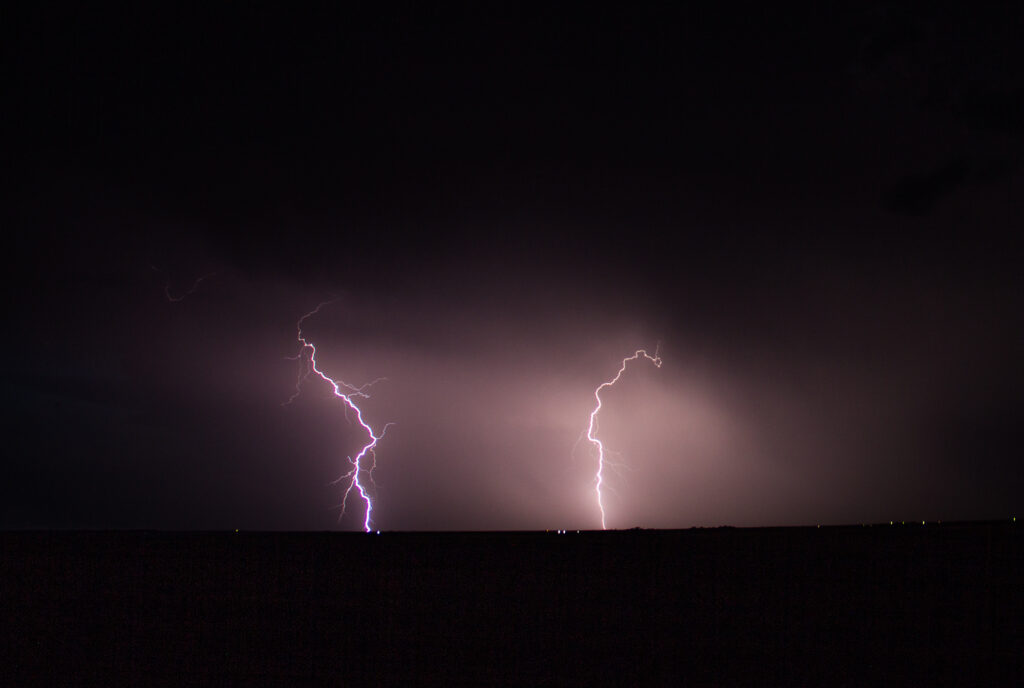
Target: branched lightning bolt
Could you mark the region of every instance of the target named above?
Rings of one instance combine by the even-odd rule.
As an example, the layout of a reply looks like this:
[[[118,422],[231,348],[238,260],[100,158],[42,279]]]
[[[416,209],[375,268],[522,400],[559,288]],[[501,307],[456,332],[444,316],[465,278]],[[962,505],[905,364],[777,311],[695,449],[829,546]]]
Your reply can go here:
[[[343,494],[339,519],[344,515],[348,498],[352,491],[356,490],[366,505],[363,527],[366,532],[371,532],[371,523],[373,508],[372,498],[363,481],[366,480],[373,485],[373,471],[376,467],[375,450],[379,441],[393,423],[386,423],[378,435],[363,418],[361,410],[353,399],[368,398],[367,389],[386,378],[380,378],[358,387],[343,381],[331,378],[318,367],[316,347],[303,333],[303,323],[333,301],[327,301],[319,304],[311,311],[302,316],[297,323],[297,339],[303,348],[290,360],[303,360],[305,364],[301,367],[293,395],[281,405],[289,405],[300,395],[302,382],[313,373],[331,386],[334,396],[343,401],[347,419],[349,410],[353,412],[358,423],[368,435],[369,440],[354,458],[349,455],[348,459],[351,469],[331,483],[336,484],[347,481],[347,486]]]
[[[587,439],[597,448],[598,458],[598,466],[595,479],[597,502],[601,515],[601,523],[602,529],[607,529],[606,522],[606,513],[604,508],[602,490],[604,479],[604,470],[606,466],[605,449],[603,444],[596,434],[598,425],[597,416],[603,406],[600,394],[603,389],[613,386],[621,377],[625,371],[629,362],[644,358],[651,361],[656,367],[661,368],[662,360],[659,355],[660,344],[653,356],[649,354],[644,350],[637,350],[633,355],[623,359],[620,368],[614,378],[599,385],[594,392],[596,406],[590,415],[588,428],[586,432]]]

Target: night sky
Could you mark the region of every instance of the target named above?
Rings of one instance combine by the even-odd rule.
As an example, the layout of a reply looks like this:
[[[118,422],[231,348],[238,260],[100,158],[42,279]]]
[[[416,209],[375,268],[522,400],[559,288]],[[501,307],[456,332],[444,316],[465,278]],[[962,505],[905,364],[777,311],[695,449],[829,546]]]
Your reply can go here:
[[[477,4],[315,5],[207,3],[200,7],[128,5],[113,9],[34,3],[1,10],[5,305],[0,528],[360,529],[363,509],[356,502],[339,521],[340,477],[365,438],[324,384],[311,378],[288,406],[300,368],[296,321],[319,303],[333,299],[304,327],[327,373],[357,385],[385,376],[360,405],[374,428],[393,421],[377,452],[375,526],[385,530],[598,528],[593,453],[582,441],[596,388],[637,348],[659,349],[664,366],[636,363],[604,398],[599,435],[623,468],[608,478],[608,527],[742,526],[1004,518],[1017,514],[1022,499],[1022,212],[1024,208],[1024,21],[1020,10],[856,4],[856,9],[787,13],[772,8]]]

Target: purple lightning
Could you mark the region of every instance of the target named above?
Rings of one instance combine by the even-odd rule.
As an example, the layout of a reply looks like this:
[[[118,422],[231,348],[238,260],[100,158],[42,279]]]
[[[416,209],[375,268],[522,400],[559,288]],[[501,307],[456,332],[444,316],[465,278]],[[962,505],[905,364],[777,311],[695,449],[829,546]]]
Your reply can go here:
[[[365,390],[385,378],[379,378],[360,387],[329,377],[318,367],[315,345],[305,337],[302,330],[303,323],[333,301],[319,303],[316,308],[302,316],[297,323],[297,339],[302,347],[299,353],[292,360],[302,359],[305,364],[300,370],[294,393],[283,405],[287,405],[294,401],[301,392],[301,384],[312,372],[331,386],[334,396],[341,399],[345,405],[346,418],[349,410],[353,411],[357,422],[367,433],[369,440],[354,458],[347,457],[352,469],[331,483],[336,484],[348,480],[348,485],[343,494],[339,519],[344,515],[349,495],[355,488],[366,505],[363,527],[366,532],[371,532],[371,521],[373,509],[372,499],[364,484],[363,479],[373,483],[372,473],[376,466],[375,450],[378,442],[385,434],[392,423],[385,424],[378,436],[362,416],[362,412],[353,399],[370,397]],[[364,465],[364,461],[368,461],[370,465]]]
[[[603,503],[602,495],[603,477],[605,465],[605,455],[603,442],[596,437],[597,425],[597,416],[603,406],[600,394],[603,389],[613,386],[624,373],[629,362],[637,360],[641,357],[651,361],[659,369],[662,364],[657,347],[654,356],[650,355],[644,350],[637,350],[633,355],[623,359],[620,368],[614,378],[599,385],[593,393],[597,403],[590,415],[587,436],[588,440],[596,446],[598,454],[598,468],[596,474],[596,491],[598,507],[601,513],[601,521],[602,529],[607,529],[606,522],[606,515]]]

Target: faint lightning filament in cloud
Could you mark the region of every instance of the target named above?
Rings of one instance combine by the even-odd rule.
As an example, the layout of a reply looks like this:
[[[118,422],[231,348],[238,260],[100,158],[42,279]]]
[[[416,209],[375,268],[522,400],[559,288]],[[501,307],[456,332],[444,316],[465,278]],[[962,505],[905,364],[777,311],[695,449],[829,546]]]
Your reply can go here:
[[[638,360],[642,357],[650,361],[659,368],[663,365],[657,347],[653,357],[644,350],[638,350],[632,355],[623,359],[620,368],[614,377],[598,386],[594,393],[596,405],[590,415],[588,428],[586,434],[589,441],[596,447],[598,456],[598,465],[595,480],[595,487],[598,507],[601,515],[601,523],[602,529],[607,529],[606,522],[606,514],[603,501],[604,471],[607,463],[604,445],[596,435],[598,426],[597,417],[602,408],[601,391],[614,385],[621,377],[625,371],[629,362]]]
[[[173,295],[171,291],[170,281],[166,282],[164,288],[164,293],[167,301],[173,303],[181,302],[196,292],[204,281],[216,275],[216,272],[210,272],[199,277],[195,280],[190,288],[186,291],[177,296]]]
[[[376,383],[387,378],[380,378],[358,387],[330,377],[320,368],[316,357],[317,351],[313,342],[306,338],[302,329],[304,322],[334,301],[322,302],[297,321],[297,338],[302,348],[292,360],[303,360],[293,395],[281,405],[288,405],[300,395],[303,381],[311,375],[315,375],[331,386],[334,396],[342,400],[346,413],[352,411],[358,423],[368,436],[368,440],[355,457],[348,457],[351,469],[331,484],[347,483],[342,497],[340,518],[344,515],[349,495],[355,490],[365,503],[364,530],[370,533],[373,510],[372,498],[364,481],[373,482],[372,473],[376,466],[375,448],[392,423],[385,424],[378,435],[364,419],[361,410],[354,400],[370,397],[366,390]]]

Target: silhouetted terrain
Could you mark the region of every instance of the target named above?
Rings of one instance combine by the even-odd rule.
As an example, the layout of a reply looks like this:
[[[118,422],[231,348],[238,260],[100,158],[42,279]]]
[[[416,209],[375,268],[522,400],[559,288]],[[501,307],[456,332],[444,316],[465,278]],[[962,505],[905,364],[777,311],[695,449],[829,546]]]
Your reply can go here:
[[[104,532],[9,532],[0,534],[0,661],[5,684],[85,682],[105,678],[145,685],[497,685],[722,685],[832,685],[1013,684],[1022,676],[1024,561],[1020,526],[1009,521],[997,523],[855,527],[546,533],[359,534]]]

